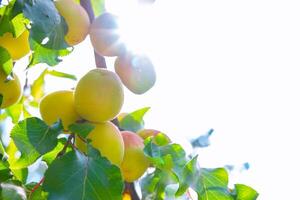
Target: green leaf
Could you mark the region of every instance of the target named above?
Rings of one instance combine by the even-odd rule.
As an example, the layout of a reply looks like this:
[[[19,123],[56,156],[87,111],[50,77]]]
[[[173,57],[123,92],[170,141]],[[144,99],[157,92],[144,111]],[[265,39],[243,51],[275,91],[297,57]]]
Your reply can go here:
[[[55,70],[48,70],[47,73],[53,76],[64,78],[67,78],[73,80],[77,80],[76,76],[71,74],[66,73],[57,71]]]
[[[63,129],[61,121],[60,121],[49,127],[46,123],[36,117],[32,117],[21,121],[12,128],[11,135],[12,140],[8,149],[9,158],[8,160],[12,168],[17,169],[26,167],[35,162],[37,158],[55,148],[57,144],[57,136],[62,133]],[[16,155],[18,149],[21,154],[19,158]]]
[[[19,104],[15,104],[5,109],[5,110],[7,114],[12,120],[12,121],[14,124],[18,122],[22,113],[23,109],[23,103],[17,103]]]
[[[11,173],[10,172],[8,164],[5,161],[1,160],[0,161],[0,183],[3,182],[4,182],[12,177]]]
[[[23,10],[24,15],[31,21],[30,37],[36,41],[41,45],[46,37],[48,39],[47,43],[43,45],[45,48],[58,50],[67,48],[68,46],[65,41],[64,37],[67,31],[67,26],[64,20],[59,14],[52,0],[37,0],[25,2]]]
[[[86,138],[91,131],[95,128],[95,126],[89,123],[76,123],[69,125],[68,130],[81,136],[81,137]]]
[[[198,179],[194,182],[196,183],[191,185],[191,187],[196,191],[201,200],[204,199],[214,199],[212,200],[223,199],[221,200],[233,199],[231,195],[229,194],[228,183],[228,175],[227,171],[223,168],[210,169],[202,168],[200,170],[200,176],[198,176]]]
[[[0,154],[3,155],[5,154],[5,149],[2,143],[1,138],[0,141]]]
[[[79,200],[103,200],[101,199],[110,200],[117,200],[122,198],[123,182],[119,168],[111,164],[106,158],[102,157],[95,149],[92,153],[91,151],[88,156],[86,156],[78,151],[72,151],[57,159],[51,164],[45,174],[45,179],[43,187],[49,194],[48,200],[66,199]]]
[[[56,147],[51,151],[46,154],[43,155],[42,160],[44,161],[49,165],[54,161],[58,154],[64,147],[65,143],[66,145],[67,139],[65,138],[60,138],[58,141],[58,143]],[[69,152],[71,149],[72,148],[67,148],[67,151],[65,152]]]
[[[3,200],[26,200],[26,194],[24,188],[21,187],[17,185],[15,185],[11,183],[1,183],[1,194],[0,199]]]
[[[24,32],[25,28],[25,24],[28,24],[29,21],[26,19],[22,13],[22,6],[19,0],[16,3],[16,0],[11,0],[13,1],[10,1],[8,6],[1,8],[0,13],[1,17],[0,18],[0,35],[1,37],[4,33],[8,32],[12,33],[14,37],[18,37]]]
[[[241,184],[235,184],[235,190],[236,196],[236,200],[256,200],[259,194],[252,188],[248,186]]]
[[[28,168],[23,168],[21,169],[11,169],[12,172],[15,178],[19,181],[25,184],[27,179],[28,173]]]
[[[144,127],[144,122],[143,118],[146,113],[150,108],[151,107],[147,107],[140,109],[128,114],[123,117],[119,124],[122,129],[130,131],[136,132]]]
[[[29,67],[33,66],[39,63],[45,63],[49,65],[50,66],[54,66],[61,62],[61,57],[65,56],[71,53],[73,49],[71,47],[70,51],[68,47],[68,49],[64,49],[58,50],[47,48],[30,38],[29,40],[30,42],[30,46],[33,52],[31,56],[30,55],[30,60]]]
[[[105,1],[103,0],[91,0],[92,10],[93,8],[94,16],[96,17],[102,14],[105,10]]]
[[[43,71],[39,76],[33,83],[31,86],[31,94],[34,98],[34,99],[37,103],[44,95],[44,88],[45,80],[45,76],[47,73],[47,69]]]
[[[6,75],[8,75],[12,72],[13,66],[13,61],[8,51],[4,48],[0,46],[0,68],[1,66],[0,70],[3,70],[4,71]]]

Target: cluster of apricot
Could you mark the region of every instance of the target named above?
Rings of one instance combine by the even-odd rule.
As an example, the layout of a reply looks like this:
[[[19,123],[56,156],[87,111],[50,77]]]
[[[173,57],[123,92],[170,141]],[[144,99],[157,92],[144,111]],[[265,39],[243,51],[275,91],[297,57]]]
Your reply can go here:
[[[80,79],[74,91],[57,91],[49,94],[42,98],[40,105],[40,112],[44,121],[50,125],[61,118],[65,130],[71,124],[77,121],[87,121],[95,127],[87,137],[91,142],[92,146],[98,149],[102,155],[106,157],[114,164],[120,167],[124,180],[128,182],[131,182],[139,178],[149,166],[149,162],[143,151],[144,146],[143,139],[158,134],[159,131],[145,129],[135,133],[128,131],[121,131],[110,121],[116,117],[120,111],[123,104],[124,95],[121,81],[118,76],[114,73],[105,69],[94,69],[89,72]],[[86,152],[87,142],[78,136],[76,139],[76,145],[81,151]]]

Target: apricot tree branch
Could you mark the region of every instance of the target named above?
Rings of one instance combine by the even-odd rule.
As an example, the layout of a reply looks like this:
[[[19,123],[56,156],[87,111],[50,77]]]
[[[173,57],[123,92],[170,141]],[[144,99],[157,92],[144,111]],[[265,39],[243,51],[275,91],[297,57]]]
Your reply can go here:
[[[93,10],[92,5],[90,0],[81,0],[80,3],[83,8],[87,11],[91,24],[92,23],[95,17]],[[101,55],[100,55],[95,51],[94,50],[94,55],[97,69],[98,68],[107,68],[105,58]]]

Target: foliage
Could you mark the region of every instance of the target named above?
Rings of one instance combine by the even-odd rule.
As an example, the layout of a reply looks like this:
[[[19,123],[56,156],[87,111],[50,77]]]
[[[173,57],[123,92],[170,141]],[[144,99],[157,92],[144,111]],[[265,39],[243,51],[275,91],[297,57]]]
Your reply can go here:
[[[27,55],[28,63],[26,74],[31,70],[35,70],[34,65],[43,64],[47,66],[31,84],[26,81],[23,95],[19,102],[7,108],[0,111],[0,120],[4,122],[9,118],[14,125],[10,131],[10,142],[5,146],[0,139],[0,199],[7,200],[22,200],[27,199],[32,200],[81,199],[92,200],[100,199],[113,200],[122,199],[124,184],[119,167],[113,164],[89,143],[87,153],[80,152],[76,147],[75,138],[79,137],[88,143],[87,136],[95,128],[92,124],[83,120],[70,125],[67,130],[63,130],[61,119],[50,125],[41,119],[32,115],[30,111],[37,110],[40,99],[45,95],[44,88],[46,75],[76,80],[75,75],[64,73],[52,68],[62,61],[62,57],[72,53],[73,47],[68,46],[64,39],[68,29],[65,19],[58,13],[53,0],[11,0],[8,5],[2,5],[0,0],[0,37],[7,33],[11,33],[15,37],[20,36],[27,28],[30,32],[29,41],[31,52]],[[189,191],[194,190],[197,194],[199,200],[205,199],[214,200],[255,200],[259,194],[249,186],[237,183],[233,189],[228,187],[229,173],[223,168],[208,169],[199,167],[198,156],[187,155],[183,147],[178,144],[170,142],[164,135],[159,134],[154,137],[145,140],[144,153],[151,162],[151,169],[140,180],[140,185],[142,189],[142,199],[173,199],[182,197],[191,198]],[[119,122],[119,129],[136,132],[144,128],[144,116],[150,108],[145,107],[125,115]],[[9,81],[14,69],[14,62],[9,53],[0,43],[0,70],[4,71]],[[29,167],[40,162],[46,163],[47,169],[40,182],[28,182],[29,172]],[[104,0],[89,0],[91,9],[96,17],[104,13]],[[209,145],[210,130],[206,135],[197,138],[191,143],[195,147],[205,147]],[[0,106],[4,98],[0,93]]]

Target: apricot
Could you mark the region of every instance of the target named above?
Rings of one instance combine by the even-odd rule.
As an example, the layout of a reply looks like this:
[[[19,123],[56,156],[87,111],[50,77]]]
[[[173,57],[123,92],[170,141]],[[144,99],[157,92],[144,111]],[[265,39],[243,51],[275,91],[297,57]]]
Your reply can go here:
[[[73,91],[67,90],[62,90],[60,91],[56,91],[49,94],[43,97],[40,102],[39,107],[40,113],[43,120],[49,125],[55,123],[59,118],[60,120],[61,118],[64,129],[67,130],[69,125],[73,124],[74,123],[78,120],[80,119],[79,115],[76,113],[74,104]]]
[[[143,151],[144,146],[143,139],[136,134],[132,132],[128,131],[122,131],[121,133],[124,141],[125,149],[124,158],[120,168],[121,168],[122,175],[125,181],[130,182],[132,182],[136,180],[142,176],[147,169],[149,167],[150,163],[148,159],[145,155]]]
[[[122,84],[118,76],[114,73],[105,69],[94,69],[89,72],[80,79],[75,89],[74,98],[75,104],[75,108],[78,114],[83,118],[89,121],[94,122],[102,122],[106,121],[111,120],[119,113],[123,104],[124,99],[124,95],[123,91]]]
[[[68,27],[68,30],[66,35],[65,36],[65,41],[71,46],[73,46],[81,42],[85,39],[88,34],[90,25],[90,21],[87,13],[83,7],[72,0],[58,0],[54,1],[56,7],[60,14],[65,20]]]
[[[92,146],[100,151],[101,155],[107,157],[108,160],[112,163],[118,166],[120,166],[124,156],[124,143],[121,135],[118,129],[115,125],[110,122],[104,122],[102,123],[91,123],[96,127],[89,133],[90,134],[86,137],[91,140],[91,142]],[[86,152],[87,148],[86,147],[86,143],[81,140],[81,139],[77,137],[76,140],[76,145],[81,151]]]
[[[13,60],[17,60],[23,57],[29,53],[30,51],[30,47],[28,39],[29,39],[29,31],[27,30],[25,30],[19,37],[15,38],[13,37],[12,33],[7,32],[2,36],[0,36],[0,45],[8,51],[10,55]]]
[[[95,19],[92,24],[90,30],[90,36],[91,42],[96,52],[101,55],[106,56],[118,56],[123,54],[126,50],[125,46],[120,40],[120,36],[118,32],[117,16],[116,18],[116,16],[109,13],[104,13]]]
[[[0,66],[0,94],[2,97],[2,99],[0,105],[0,109],[6,108],[18,102],[21,96],[22,92],[22,90],[20,82],[18,76],[15,74],[13,74],[13,79],[9,78],[7,78],[7,76],[1,68]]]
[[[125,86],[131,91],[136,94],[142,94],[146,92],[150,89],[152,88],[156,81],[156,75],[153,64],[152,64],[151,60],[147,57],[142,55],[126,54],[125,56],[118,57],[115,62],[115,71],[119,76]]]
[[[137,133],[139,136],[145,140],[146,139],[149,137],[154,137],[158,135],[158,134],[162,134],[166,139],[169,142],[171,142],[170,138],[165,134],[157,130],[153,129],[141,129],[143,130],[139,130]]]

